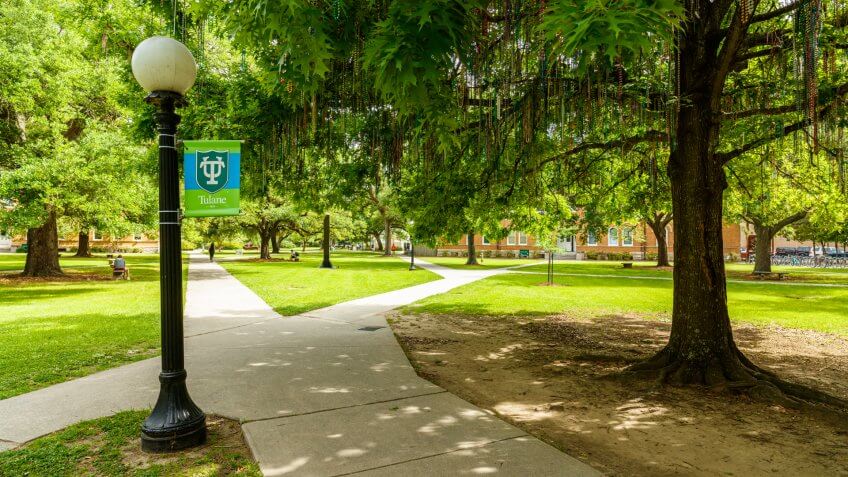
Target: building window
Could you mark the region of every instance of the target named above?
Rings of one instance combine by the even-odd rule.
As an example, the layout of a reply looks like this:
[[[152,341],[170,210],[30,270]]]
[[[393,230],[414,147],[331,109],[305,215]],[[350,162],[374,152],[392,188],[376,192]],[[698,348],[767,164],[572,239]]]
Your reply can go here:
[[[95,229],[93,235],[93,239],[96,240],[102,240],[102,236],[101,232]]]
[[[481,240],[482,245],[490,245],[490,243],[488,239],[484,236],[483,237],[482,235]]]
[[[633,229],[628,227],[629,228],[624,228],[622,232],[622,244],[625,246],[632,246],[633,244]]]
[[[510,233],[507,238],[507,245],[516,245],[515,233]]]
[[[587,233],[586,244],[590,246],[596,246],[597,244],[597,238],[594,232],[590,231],[588,232]]]
[[[143,237],[141,233],[135,233],[133,237],[134,240],[137,241],[141,241]]]
[[[528,238],[526,234],[522,232],[517,232],[518,238],[518,245],[527,245],[528,243]]]
[[[608,245],[611,246],[618,246],[619,244],[618,235],[618,231],[615,227],[610,227],[608,230]]]

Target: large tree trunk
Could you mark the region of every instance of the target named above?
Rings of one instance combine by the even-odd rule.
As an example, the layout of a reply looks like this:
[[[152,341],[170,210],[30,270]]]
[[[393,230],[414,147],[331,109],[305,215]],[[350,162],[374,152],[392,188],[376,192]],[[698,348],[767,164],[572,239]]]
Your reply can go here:
[[[469,231],[467,234],[467,251],[468,255],[466,265],[478,265],[476,254],[476,248],[474,243],[475,235],[473,231]]]
[[[383,251],[383,244],[381,238],[380,233],[376,232],[373,235],[376,241],[377,245],[376,251]]]
[[[683,30],[678,36],[678,76],[681,101],[672,140],[668,171],[671,183],[675,241],[674,250],[675,257],[672,322],[668,344],[652,358],[630,368],[635,371],[656,372],[660,381],[681,384],[699,384],[739,390],[779,401],[788,397],[815,400],[846,407],[848,403],[832,396],[783,381],[770,372],[759,368],[744,356],[734,342],[728,313],[722,231],[722,195],[727,186],[723,161],[725,156],[716,154],[719,138],[723,86],[737,47],[744,41],[744,34],[718,41],[718,34],[723,24],[712,19],[724,17],[726,11],[715,12],[711,9],[729,9],[730,2],[687,3],[688,14]],[[696,15],[692,8],[701,10]]]
[[[260,236],[260,259],[271,259],[270,249],[269,245],[271,237],[270,231],[260,230],[259,234]]]
[[[23,275],[27,277],[39,277],[62,276],[63,272],[59,264],[57,218],[55,212],[50,212],[47,220],[42,226],[28,229],[27,234],[28,248]]]
[[[753,381],[751,374],[745,370],[732,336],[727,305],[722,233],[722,196],[727,184],[722,165],[713,153],[717,128],[711,126],[714,116],[708,102],[701,100],[681,109],[677,129],[678,146],[672,151],[669,164],[671,182],[675,240],[674,251],[675,256],[672,323],[671,334],[667,346],[651,360],[633,369],[658,369],[662,379],[679,384],[699,384],[716,385],[728,381]]]
[[[89,234],[89,231],[80,231],[78,237],[78,246],[76,254],[73,256],[78,257],[91,257]]]
[[[386,238],[384,250],[384,256],[392,256],[392,231],[391,222],[387,217],[384,221],[385,227],[385,238]]]
[[[657,241],[657,267],[669,267],[670,265],[668,251],[666,227],[662,218],[659,218],[655,221],[646,221],[648,225],[652,230]]]
[[[773,236],[773,232],[771,227],[760,225],[755,223],[754,226],[756,238],[755,251],[755,263],[754,272],[771,272],[771,243]]]
[[[280,252],[280,245],[278,236],[278,232],[276,229],[271,232],[270,242],[271,242],[272,253],[277,254],[281,253]]]
[[[330,215],[325,213],[323,224],[323,238],[322,242],[323,256],[323,260],[320,268],[333,268],[330,258]]]

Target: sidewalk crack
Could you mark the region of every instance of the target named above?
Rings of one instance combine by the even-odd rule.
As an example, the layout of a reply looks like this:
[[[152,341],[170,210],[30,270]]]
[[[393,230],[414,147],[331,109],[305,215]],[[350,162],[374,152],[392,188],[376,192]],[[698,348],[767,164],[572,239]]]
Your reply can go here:
[[[383,465],[377,466],[372,468],[339,474],[334,474],[333,477],[339,477],[359,474],[385,468],[436,457],[453,453],[470,449],[476,449],[488,446],[493,444],[525,437],[531,437],[527,434],[522,432],[520,435],[499,439],[489,441],[484,443],[462,447],[458,447],[447,451],[425,456],[418,457]]]
[[[280,419],[309,415],[346,409],[350,409],[354,408],[386,403],[402,400],[448,393],[445,389],[433,392],[384,400],[380,400],[371,402],[346,406],[292,414],[262,418],[241,421],[242,426],[252,423]]]

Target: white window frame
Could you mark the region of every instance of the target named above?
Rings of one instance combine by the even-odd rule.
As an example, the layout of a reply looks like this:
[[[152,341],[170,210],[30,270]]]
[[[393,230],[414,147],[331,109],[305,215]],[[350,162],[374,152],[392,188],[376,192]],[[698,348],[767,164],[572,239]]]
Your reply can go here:
[[[516,245],[516,232],[512,232],[508,235],[507,240],[507,245],[513,246]]]
[[[103,238],[102,233],[100,232],[96,229],[95,228],[92,235],[92,239],[95,240],[102,240]]]
[[[608,242],[608,246],[619,246],[618,229],[614,227],[610,227],[607,232]]]
[[[518,245],[522,245],[524,246],[528,245],[528,237],[526,233],[522,232],[517,232],[518,238]]]
[[[666,246],[668,246],[668,242],[671,232],[671,225],[667,225],[665,228],[666,235],[665,233],[666,241]],[[659,247],[659,242],[658,237],[655,236],[655,246]]]
[[[490,241],[484,236],[481,236],[481,244],[484,245],[491,245]]]
[[[633,228],[627,227],[622,229],[622,233],[621,242],[623,246],[633,246],[634,241],[633,240]],[[629,238],[629,244],[628,241],[628,236]]]
[[[586,237],[586,245],[589,246],[596,246],[599,244],[598,243],[596,235],[592,231],[588,231]]]

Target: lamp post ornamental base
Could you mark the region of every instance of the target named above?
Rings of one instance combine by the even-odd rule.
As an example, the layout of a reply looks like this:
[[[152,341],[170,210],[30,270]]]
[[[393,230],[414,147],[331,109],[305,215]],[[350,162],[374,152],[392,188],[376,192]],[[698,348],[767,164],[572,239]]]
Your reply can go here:
[[[186,372],[161,372],[159,378],[161,386],[159,397],[152,413],[143,423],[141,441],[143,451],[156,453],[171,452],[197,446],[205,443],[207,435],[206,424],[206,416],[190,398],[185,384]]]

